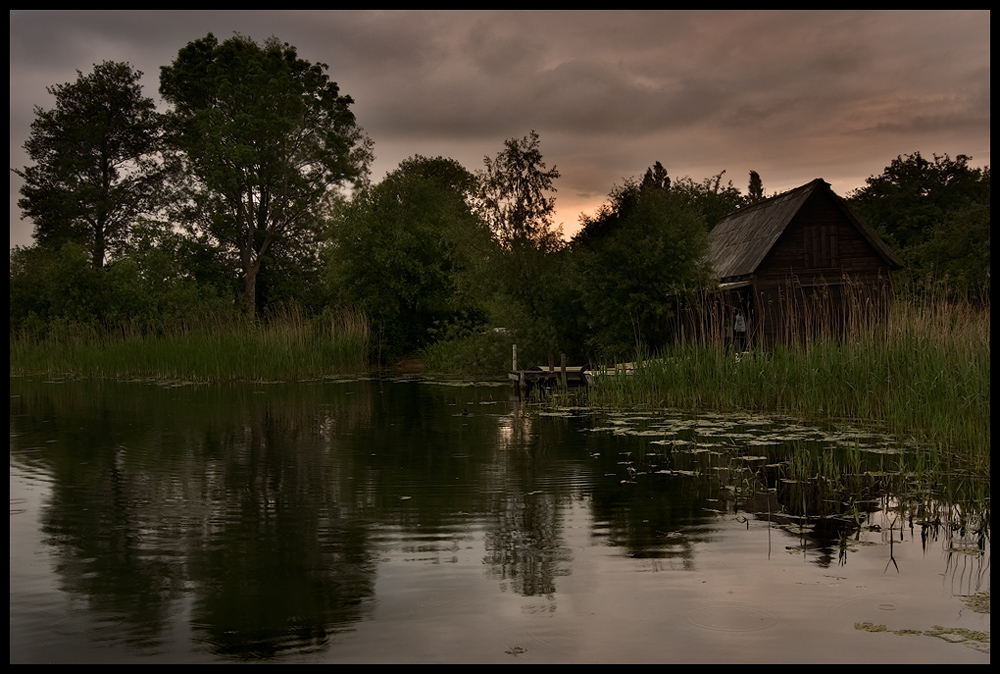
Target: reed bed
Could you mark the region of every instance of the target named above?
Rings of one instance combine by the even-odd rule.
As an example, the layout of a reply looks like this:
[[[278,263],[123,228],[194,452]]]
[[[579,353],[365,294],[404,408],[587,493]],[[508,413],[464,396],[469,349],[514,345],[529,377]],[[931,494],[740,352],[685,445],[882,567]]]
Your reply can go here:
[[[298,380],[365,370],[368,364],[369,326],[365,315],[348,311],[309,319],[293,309],[259,319],[244,317],[228,318],[192,326],[181,326],[160,334],[147,334],[126,328],[100,331],[88,326],[66,325],[53,330],[41,340],[11,334],[10,342],[10,376],[39,373],[56,376],[215,382],[226,381],[279,381]]]
[[[845,419],[870,423],[897,436],[960,453],[988,474],[990,462],[990,307],[946,302],[898,303],[885,320],[854,329],[848,336],[828,337],[766,349],[736,352],[717,339],[668,348],[661,357],[640,361],[630,376],[606,376],[586,393],[591,404],[776,412],[809,417]]]

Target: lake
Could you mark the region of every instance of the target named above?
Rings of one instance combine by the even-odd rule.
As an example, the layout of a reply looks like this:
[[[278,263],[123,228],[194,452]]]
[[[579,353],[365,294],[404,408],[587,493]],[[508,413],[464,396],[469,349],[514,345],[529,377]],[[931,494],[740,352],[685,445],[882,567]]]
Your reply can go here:
[[[921,450],[862,429],[776,417],[643,411],[626,412],[520,403],[506,384],[360,379],[291,384],[167,386],[152,384],[10,378],[10,662],[538,663],[613,662],[989,663],[989,483],[959,473],[928,477],[899,468],[921,465]],[[811,460],[826,462],[825,477],[802,478]]]

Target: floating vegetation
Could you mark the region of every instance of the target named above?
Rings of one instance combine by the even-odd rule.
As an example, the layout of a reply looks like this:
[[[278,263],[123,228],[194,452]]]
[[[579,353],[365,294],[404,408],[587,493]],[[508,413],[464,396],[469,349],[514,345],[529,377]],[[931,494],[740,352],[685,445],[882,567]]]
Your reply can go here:
[[[782,416],[709,414],[703,417],[677,411],[665,411],[658,415],[594,411],[591,431],[632,438],[631,451],[617,465],[615,475],[622,484],[641,486],[653,480],[703,478],[720,490],[719,513],[741,512],[790,530],[809,530],[841,540],[841,556],[867,542],[857,538],[860,533],[869,532],[889,537],[904,526],[921,527],[925,541],[942,539],[944,550],[956,559],[980,556],[989,535],[989,481],[974,471],[952,464],[946,455],[917,446],[905,446],[893,438],[859,427],[822,422],[811,426],[801,420]],[[877,512],[890,520],[872,521]]]
[[[977,613],[990,614],[990,593],[988,592],[981,591],[974,594],[974,595],[962,597],[963,602],[972,610]]]
[[[879,632],[883,632],[887,631],[887,627],[884,625],[877,625],[870,622],[865,622],[861,623],[855,623],[854,627],[856,630],[876,633]]]
[[[937,625],[927,630],[904,629],[890,630],[884,625],[867,622],[854,624],[856,630],[874,633],[888,632],[900,636],[929,636],[938,638],[951,643],[961,644],[982,652],[989,652],[990,633],[961,627],[945,627]]]

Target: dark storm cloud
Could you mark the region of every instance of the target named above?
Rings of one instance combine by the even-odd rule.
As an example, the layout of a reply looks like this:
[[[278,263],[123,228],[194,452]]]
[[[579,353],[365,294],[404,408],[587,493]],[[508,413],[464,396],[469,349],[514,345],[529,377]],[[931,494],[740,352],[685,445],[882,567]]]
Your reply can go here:
[[[452,156],[474,171],[508,139],[539,131],[546,162],[559,167],[557,218],[573,231],[580,211],[592,211],[615,184],[660,160],[672,175],[702,179],[721,172],[743,190],[750,169],[761,172],[767,192],[788,189],[822,176],[844,195],[903,153],[971,154],[977,166],[990,163],[990,12],[352,12],[14,12],[10,14],[10,82],[11,166],[25,165],[22,145],[28,134],[33,105],[51,106],[45,86],[70,81],[102,60],[126,60],[144,72],[146,93],[158,100],[158,74],[183,45],[212,31],[221,40],[237,32],[259,41],[273,35],[296,46],[302,58],[328,64],[332,79],[355,100],[354,113],[375,143],[374,181],[412,154]],[[11,178],[11,243],[29,243],[30,226],[20,223],[16,205],[17,179]]]

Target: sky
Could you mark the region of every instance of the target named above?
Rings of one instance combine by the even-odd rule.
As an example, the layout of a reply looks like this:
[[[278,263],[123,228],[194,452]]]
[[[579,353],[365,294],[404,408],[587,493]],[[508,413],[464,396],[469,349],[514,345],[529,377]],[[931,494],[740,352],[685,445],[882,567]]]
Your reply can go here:
[[[413,155],[452,157],[474,172],[501,150],[504,140],[537,132],[546,166],[557,168],[556,223],[568,237],[580,228],[580,214],[593,214],[613,188],[660,160],[672,178],[691,177],[696,183],[725,171],[723,180],[746,192],[750,170],[758,171],[769,196],[823,177],[843,197],[885,169],[898,155],[970,155],[973,167],[990,165],[990,11],[610,11],[606,12],[176,11],[11,11],[10,16],[10,168],[31,164],[23,149],[36,108],[55,106],[47,87],[72,81],[102,61],[126,61],[143,72],[144,93],[163,105],[158,92],[159,67],[170,64],[181,47],[212,32],[221,41],[237,33],[261,42],[272,35],[295,46],[301,59],[328,64],[330,77],[354,100],[353,113],[374,144],[373,183]],[[30,244],[32,227],[16,207],[21,180],[10,172],[10,246]]]

